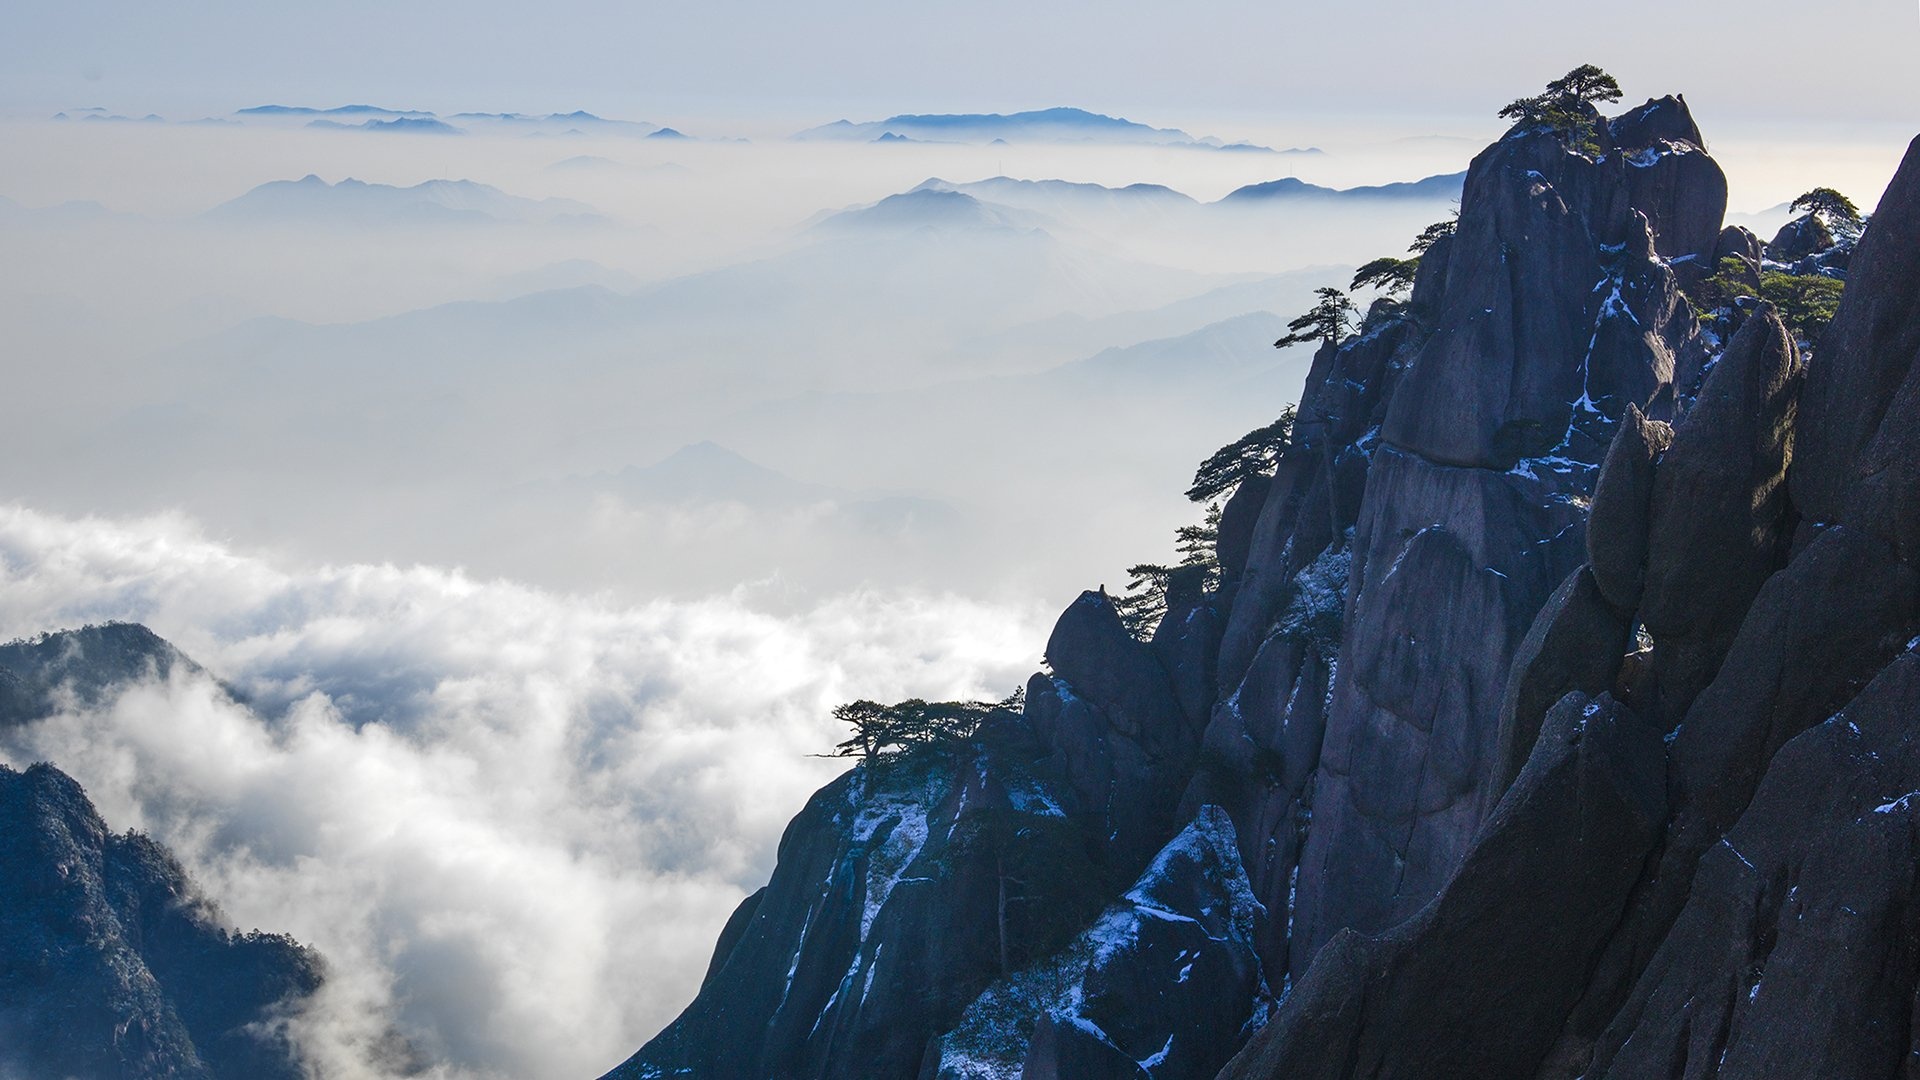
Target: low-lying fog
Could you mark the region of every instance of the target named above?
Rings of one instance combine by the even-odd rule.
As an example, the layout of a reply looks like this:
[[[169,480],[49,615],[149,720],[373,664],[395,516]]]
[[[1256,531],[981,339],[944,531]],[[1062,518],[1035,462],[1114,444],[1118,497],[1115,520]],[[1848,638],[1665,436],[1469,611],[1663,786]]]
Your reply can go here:
[[[1180,496],[1197,461],[1295,401],[1310,354],[1270,347],[1312,293],[1448,216],[1469,158],[1499,128],[1214,132],[1309,153],[1117,144],[806,141],[699,130],[689,139],[476,122],[462,135],[310,127],[307,116],[196,124],[95,119],[0,124],[0,322],[6,329],[0,448],[0,637],[112,619],[141,619],[209,667],[9,736],[0,759],[51,759],[83,782],[114,826],[146,828],[173,847],[236,924],[291,932],[326,953],[336,977],[301,1036],[322,1075],[571,1076],[595,1075],[640,1045],[690,999],[731,906],[766,878],[781,826],[841,763],[810,757],[837,739],[827,710],[852,697],[1003,695],[1037,665],[1051,617],[1083,587],[1123,587],[1127,564],[1171,558],[1173,530],[1202,514]],[[1740,219],[1770,232],[1792,195],[1824,183],[1871,203],[1901,149],[1735,135],[1716,143]],[[1288,176],[1331,190],[1435,180],[1407,190],[1229,194]]]

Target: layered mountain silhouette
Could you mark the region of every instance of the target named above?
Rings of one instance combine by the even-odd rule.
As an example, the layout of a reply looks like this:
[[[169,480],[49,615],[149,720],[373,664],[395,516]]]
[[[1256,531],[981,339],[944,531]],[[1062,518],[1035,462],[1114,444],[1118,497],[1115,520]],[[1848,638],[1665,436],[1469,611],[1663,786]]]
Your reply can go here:
[[[1729,257],[1762,264],[1759,239],[1724,223],[1727,183],[1679,97],[1565,128],[1522,124],[1477,156],[1465,177],[1457,229],[1424,253],[1409,300],[1375,307],[1361,331],[1317,351],[1285,450],[1271,473],[1241,482],[1218,521],[1218,582],[1175,574],[1157,628],[1137,639],[1105,591],[1085,592],[1061,615],[1023,698],[989,710],[976,729],[915,752],[872,757],[818,793],[787,829],[772,879],[727,922],[700,993],[675,1022],[607,1076],[626,1078],[1465,1078],[1903,1076],[1910,1067],[1920,950],[1915,841],[1920,784],[1920,139],[1916,141],[1857,248],[1816,250],[1795,266],[1848,282],[1832,324],[1810,335],[1751,298],[1701,318],[1686,293]],[[1766,265],[1800,242],[1782,234]]]

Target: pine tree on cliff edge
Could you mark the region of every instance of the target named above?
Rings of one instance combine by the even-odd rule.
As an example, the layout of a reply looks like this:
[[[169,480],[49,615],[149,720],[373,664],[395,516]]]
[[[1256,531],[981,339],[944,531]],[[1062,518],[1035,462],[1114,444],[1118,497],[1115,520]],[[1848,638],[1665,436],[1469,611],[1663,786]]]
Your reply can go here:
[[[1351,330],[1357,309],[1344,291],[1332,287],[1322,287],[1316,290],[1317,302],[1311,310],[1288,323],[1289,333],[1273,343],[1275,348],[1284,348],[1292,345],[1320,341],[1336,345],[1340,338]]]

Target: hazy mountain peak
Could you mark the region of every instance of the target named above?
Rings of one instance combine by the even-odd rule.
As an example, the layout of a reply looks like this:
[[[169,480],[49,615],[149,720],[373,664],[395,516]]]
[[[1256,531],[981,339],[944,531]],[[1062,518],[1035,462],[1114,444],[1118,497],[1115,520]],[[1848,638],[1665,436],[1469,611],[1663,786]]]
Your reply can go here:
[[[858,123],[843,119],[795,134],[796,139],[857,139],[870,141],[887,134],[899,139],[971,143],[1060,142],[1112,142],[1214,147],[1180,129],[1158,128],[1121,118],[1072,107],[1055,107],[1014,113],[897,114],[883,120]]]
[[[1464,172],[1428,176],[1420,180],[1341,189],[1328,188],[1288,177],[1241,187],[1222,198],[1220,202],[1239,202],[1270,199],[1322,199],[1354,201],[1408,199],[1458,200],[1468,174]]]
[[[1043,226],[1044,220],[1016,209],[991,204],[962,191],[923,187],[889,196],[870,206],[845,210],[827,217],[819,226],[831,229],[886,229],[913,228],[1030,230]]]
[[[208,211],[206,218],[222,221],[323,221],[334,224],[450,224],[464,221],[533,223],[596,218],[598,212],[586,204],[564,199],[530,199],[511,195],[493,186],[466,179],[432,179],[406,188],[348,177],[330,184],[314,173],[295,181],[273,181],[259,185],[241,196]]]
[[[432,113],[423,111],[393,109],[363,104],[352,104],[329,108],[269,104],[238,109],[234,115],[249,116],[326,116],[349,115],[398,117],[432,117]]]
[[[71,694],[78,702],[92,706],[121,685],[146,678],[168,678],[176,669],[197,674],[199,666],[143,624],[112,622],[41,634],[0,645],[0,727],[28,722],[52,712],[59,694]]]
[[[956,183],[935,177],[921,183],[908,192],[948,192],[972,196],[992,204],[1037,212],[1067,216],[1080,212],[1113,211],[1127,213],[1176,209],[1198,205],[1191,197],[1163,185],[1138,183],[1117,187],[1055,179],[1018,179],[1005,176],[997,176],[977,181]]]

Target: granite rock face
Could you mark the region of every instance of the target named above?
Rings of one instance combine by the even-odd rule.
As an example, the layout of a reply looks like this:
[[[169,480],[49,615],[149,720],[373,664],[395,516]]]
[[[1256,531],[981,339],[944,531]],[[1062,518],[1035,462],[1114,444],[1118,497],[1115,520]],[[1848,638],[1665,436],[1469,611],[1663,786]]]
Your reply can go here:
[[[1525,1075],[1553,1041],[1555,1026],[1583,989],[1585,973],[1617,919],[1664,819],[1659,734],[1607,698],[1569,694],[1550,714],[1526,767],[1481,829],[1466,859],[1437,897],[1410,920],[1374,939],[1348,929],[1335,936],[1270,1022],[1220,1076],[1225,1080],[1273,1077],[1326,1080],[1350,1077],[1457,1078]]]
[[[1421,909],[1451,873],[1511,772],[1500,746],[1500,714],[1514,657],[1541,606],[1586,558],[1587,505],[1609,445],[1628,409],[1669,414],[1676,366],[1704,347],[1658,236],[1690,255],[1712,250],[1720,231],[1725,186],[1678,98],[1641,106],[1611,130],[1616,141],[1596,157],[1576,152],[1551,132],[1517,131],[1479,156],[1470,172],[1433,331],[1409,355],[1378,434],[1356,531],[1343,662],[1350,673],[1333,687],[1303,854],[1288,967],[1297,977],[1322,945],[1343,928],[1382,931]]]
[[[1749,1078],[1796,1076],[1897,1077],[1912,1069],[1911,1015],[1920,973],[1920,897],[1916,897],[1915,801],[1920,797],[1920,656],[1910,652],[1893,662],[1847,707],[1776,752],[1751,805],[1734,828],[1700,857],[1686,907],[1651,959],[1630,1006],[1614,1018],[1586,1075],[1600,1079],[1659,1076]]]
[[[47,764],[19,772],[0,766],[0,1001],[0,1073],[23,1076],[200,1080],[296,1080],[305,1075],[283,1026],[323,981],[319,958],[284,935],[230,933],[166,851],[145,836],[109,832],[77,783]]]
[[[1016,1073],[1024,1080],[1094,1080],[1101,1077],[1211,1078],[1224,1065],[1251,1020],[1263,1015],[1271,999],[1254,947],[1253,927],[1261,914],[1241,866],[1231,820],[1217,808],[1207,807],[1157,855],[1140,879],[1068,946],[1044,963],[990,986],[939,1044],[937,1062],[931,1056],[921,1075],[940,1080],[987,1080]]]
[[[1520,127],[1474,160],[1456,232],[1427,251],[1405,306],[1376,308],[1363,332],[1315,353],[1289,446],[1270,477],[1240,487],[1221,514],[1219,587],[1170,590],[1168,615],[1148,643],[1128,636],[1103,593],[1084,593],[1061,618],[1020,712],[999,714],[963,745],[909,768],[864,766],[818,795],[789,831],[773,881],[730,922],[699,1000],[614,1077],[1189,1077],[1233,1079],[1907,1076],[1920,971],[1914,733],[1920,699],[1920,141],[1849,258],[1840,312],[1805,356],[1774,312],[1757,306],[1727,341],[1703,329],[1682,289],[1723,256],[1761,265],[1757,239],[1722,227],[1726,186],[1681,98],[1659,98],[1594,127],[1592,142]]]

